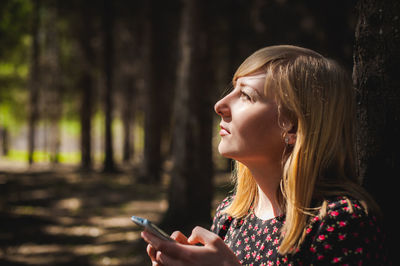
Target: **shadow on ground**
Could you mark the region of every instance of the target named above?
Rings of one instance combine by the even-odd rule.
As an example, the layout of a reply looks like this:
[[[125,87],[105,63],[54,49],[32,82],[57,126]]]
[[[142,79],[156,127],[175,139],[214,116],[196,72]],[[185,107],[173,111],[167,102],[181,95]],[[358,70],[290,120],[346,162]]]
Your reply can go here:
[[[145,244],[140,237],[140,228],[136,227],[130,220],[130,216],[134,215],[146,217],[155,221],[159,221],[167,206],[165,185],[158,186],[143,184],[137,184],[131,174],[121,173],[116,174],[86,173],[65,170],[61,171],[10,173],[0,172],[0,265],[151,265],[145,253]],[[222,192],[226,192],[226,185],[218,186],[216,203],[222,196]]]

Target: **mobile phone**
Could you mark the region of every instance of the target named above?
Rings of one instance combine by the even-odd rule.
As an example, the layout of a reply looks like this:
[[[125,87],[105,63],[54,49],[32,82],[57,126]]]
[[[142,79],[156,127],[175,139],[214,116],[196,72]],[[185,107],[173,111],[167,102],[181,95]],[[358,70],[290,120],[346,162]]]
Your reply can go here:
[[[135,216],[132,216],[131,219],[134,223],[144,228],[144,230],[151,233],[159,238],[163,240],[171,241],[175,241],[166,233],[161,229],[158,227],[153,223],[147,219]]]

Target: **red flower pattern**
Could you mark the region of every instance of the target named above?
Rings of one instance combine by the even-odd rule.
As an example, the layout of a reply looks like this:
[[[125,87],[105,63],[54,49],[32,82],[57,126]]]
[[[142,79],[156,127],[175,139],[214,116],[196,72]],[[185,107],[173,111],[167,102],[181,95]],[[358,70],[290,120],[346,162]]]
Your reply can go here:
[[[383,234],[375,217],[367,215],[361,204],[355,200],[342,197],[332,198],[328,204],[327,215],[322,217],[317,215],[311,218],[305,230],[306,236],[303,243],[294,254],[282,255],[278,254],[281,238],[281,229],[284,223],[284,215],[268,220],[260,220],[251,209],[248,216],[243,218],[234,218],[222,212],[230,203],[233,198],[229,197],[218,207],[211,230],[220,236],[233,251],[243,265],[308,265],[312,264],[323,265],[331,263],[337,263],[343,265],[354,265],[354,261],[367,264],[380,265],[387,265],[384,256]]]

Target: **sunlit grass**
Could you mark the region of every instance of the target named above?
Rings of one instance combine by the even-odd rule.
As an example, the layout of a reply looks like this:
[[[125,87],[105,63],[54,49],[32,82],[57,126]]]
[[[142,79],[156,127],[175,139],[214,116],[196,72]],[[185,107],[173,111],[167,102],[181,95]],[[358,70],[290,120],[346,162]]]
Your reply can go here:
[[[81,153],[78,151],[74,152],[60,152],[57,156],[58,159],[57,162],[65,164],[79,164],[81,161]],[[6,157],[9,161],[20,162],[28,162],[28,152],[25,150],[20,150],[10,149]],[[35,151],[33,154],[33,158],[34,162],[39,163],[44,163],[51,162],[51,158],[52,154],[48,152],[44,151]],[[104,161],[104,153],[95,153],[93,156],[93,160],[96,162],[100,162]],[[122,159],[115,155],[114,157],[119,160]]]
[[[81,156],[80,152],[60,152],[58,155],[58,162],[62,163],[75,164],[79,163],[81,160]],[[28,152],[24,150],[20,150],[10,149],[7,158],[11,161],[26,162],[28,159]],[[35,151],[33,154],[33,160],[36,162],[49,162],[51,159],[51,155],[49,152],[43,151]]]

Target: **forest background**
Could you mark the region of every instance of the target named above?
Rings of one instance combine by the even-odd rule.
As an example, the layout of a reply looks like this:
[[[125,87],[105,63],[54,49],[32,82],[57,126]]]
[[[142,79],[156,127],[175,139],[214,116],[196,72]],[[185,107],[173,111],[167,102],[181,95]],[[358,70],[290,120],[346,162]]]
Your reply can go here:
[[[154,220],[169,232],[178,229],[188,233],[194,225],[209,226],[215,205],[232,189],[229,181],[231,162],[218,156],[216,149],[219,118],[214,114],[213,105],[229,88],[233,72],[245,58],[259,48],[276,44],[291,44],[310,48],[338,61],[353,73],[353,80],[358,90],[359,170],[366,186],[375,197],[390,221],[394,218],[391,197],[396,193],[388,178],[399,170],[398,143],[387,142],[399,136],[399,80],[397,72],[399,60],[399,5],[393,1],[358,1],[217,0],[130,1],[126,0],[79,1],[43,0],[2,0],[0,7],[0,263],[6,265],[144,265],[148,263],[139,234],[140,230],[129,221],[130,215],[141,215]],[[394,222],[388,222],[387,228],[394,228]]]

